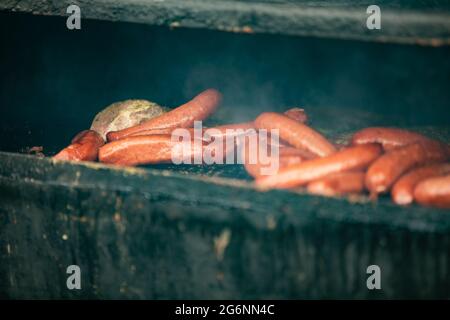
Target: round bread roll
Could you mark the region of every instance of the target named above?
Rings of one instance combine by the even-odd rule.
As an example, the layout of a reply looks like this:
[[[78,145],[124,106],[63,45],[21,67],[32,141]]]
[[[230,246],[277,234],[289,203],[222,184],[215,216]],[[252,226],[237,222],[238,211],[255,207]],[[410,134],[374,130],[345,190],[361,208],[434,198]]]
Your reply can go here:
[[[145,100],[136,99],[132,100],[127,100],[114,103],[104,109],[96,115],[91,125],[90,129],[95,131],[101,135],[106,141],[106,134],[111,131],[116,131],[140,124],[142,122],[161,115],[167,111],[167,109],[155,103]]]

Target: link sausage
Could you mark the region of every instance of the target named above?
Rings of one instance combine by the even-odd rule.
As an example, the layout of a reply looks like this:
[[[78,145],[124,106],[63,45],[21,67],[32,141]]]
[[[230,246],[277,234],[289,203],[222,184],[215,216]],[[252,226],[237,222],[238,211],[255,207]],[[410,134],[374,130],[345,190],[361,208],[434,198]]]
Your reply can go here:
[[[273,129],[278,129],[280,138],[297,148],[307,150],[320,157],[324,157],[336,152],[336,148],[324,137],[317,131],[284,115],[272,112],[266,112],[257,117],[255,121],[255,126],[259,129],[265,129],[269,131]]]
[[[124,165],[131,166],[145,164],[170,163],[175,159],[186,160],[190,163],[197,164],[193,159],[200,159],[198,164],[216,160],[222,161],[232,147],[223,145],[223,148],[220,154],[216,154],[216,149],[208,145],[203,141],[194,139],[178,141],[174,141],[171,135],[150,135],[148,136],[141,136],[129,137],[108,143],[99,149],[99,159],[101,162],[119,165]],[[204,155],[209,156],[208,160],[204,160]]]
[[[280,170],[277,175],[266,176],[256,179],[256,186],[261,189],[276,188],[288,188],[300,186],[317,179],[323,178],[330,174],[335,173],[352,170],[360,170],[364,169],[378,157],[382,152],[380,144],[367,144],[365,145],[351,147],[344,149],[324,158],[318,158],[300,163]]]
[[[446,163],[442,164],[438,164],[430,165],[418,168],[411,171],[402,176],[393,186],[391,194],[393,200],[396,204],[405,205],[412,203],[414,198],[414,190],[417,184],[422,181],[426,179],[447,174],[450,173],[450,163]]]
[[[410,144],[422,141],[426,142],[432,139],[418,133],[402,129],[397,128],[379,127],[370,127],[361,130],[355,133],[352,137],[351,145],[356,145],[370,143],[380,143],[383,147],[385,151],[387,151]]]
[[[204,143],[200,143],[201,148],[195,148],[192,140],[177,142],[179,141],[172,141],[172,135],[150,135],[148,136],[141,136],[129,137],[108,143],[99,149],[99,159],[101,162],[119,165],[126,165],[131,166],[143,164],[149,164],[168,163],[172,161],[172,156],[177,157],[183,157],[183,151],[189,152],[188,156],[192,159],[196,155],[202,155]]]
[[[84,161],[93,161],[97,160],[98,152],[100,147],[104,145],[104,141],[102,137],[96,131],[90,130],[84,130],[76,135],[72,140],[70,145],[59,152],[53,158],[61,160]]]
[[[119,140],[111,142],[103,146],[99,151],[99,161],[101,162],[120,165],[132,165],[169,162],[171,160],[173,143],[170,135],[152,135],[150,136],[145,136],[129,137]]]
[[[422,205],[429,206],[437,207],[439,208],[450,209],[450,175],[446,175],[444,176],[436,177],[424,180],[419,183],[416,187],[414,191],[414,197],[415,201]]]
[[[404,173],[414,167],[433,163],[446,161],[448,157],[446,148],[447,147],[436,141],[430,141],[426,142],[418,142],[399,148],[390,151],[382,156],[373,163],[369,168],[366,175],[365,182],[367,189],[371,192],[372,196],[383,192],[387,192],[396,180]]]

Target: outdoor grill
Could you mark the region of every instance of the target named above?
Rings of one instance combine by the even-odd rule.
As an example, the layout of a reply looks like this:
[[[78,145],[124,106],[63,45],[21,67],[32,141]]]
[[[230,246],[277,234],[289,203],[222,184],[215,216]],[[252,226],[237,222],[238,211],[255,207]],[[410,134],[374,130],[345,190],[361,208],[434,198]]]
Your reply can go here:
[[[305,109],[314,127],[336,142],[345,141],[354,131],[370,126],[396,126],[415,130],[449,143],[450,139],[450,6],[447,1],[380,1],[382,30],[366,29],[368,1],[355,4],[345,1],[226,0],[8,1],[0,2],[0,109],[0,298],[123,299],[305,299],[328,298],[349,299],[450,298],[450,211],[413,205],[405,207],[395,205],[387,194],[374,203],[369,197],[329,198],[309,195],[300,190],[259,192],[241,165],[159,165],[120,168],[97,163],[75,163],[52,160],[51,156],[64,147],[76,133],[89,127],[95,114],[111,103],[127,99],[147,99],[168,107],[176,107],[208,87],[216,88],[225,96],[222,104],[206,125],[248,121],[264,111],[281,111],[297,105]],[[81,30],[66,29],[67,7],[74,2],[81,8]],[[78,265],[82,271],[82,290],[67,290],[67,266]],[[367,269],[371,264],[380,266],[382,290],[367,290]],[[32,146],[42,146],[45,159],[26,153]]]

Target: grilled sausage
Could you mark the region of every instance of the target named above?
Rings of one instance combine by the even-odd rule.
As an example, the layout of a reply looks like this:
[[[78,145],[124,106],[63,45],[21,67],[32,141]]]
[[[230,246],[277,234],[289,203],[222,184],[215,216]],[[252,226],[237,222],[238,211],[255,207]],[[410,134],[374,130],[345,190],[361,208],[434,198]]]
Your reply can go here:
[[[99,148],[104,145],[104,141],[102,137],[96,132],[92,130],[84,130],[76,135],[72,140],[70,145],[62,150],[53,157],[56,159],[62,160],[81,161],[93,161],[97,160],[98,152]]]
[[[414,190],[417,184],[422,181],[426,179],[447,174],[450,173],[450,163],[444,163],[442,164],[437,164],[425,166],[412,170],[401,177],[393,186],[391,194],[393,200],[396,204],[405,205],[412,203],[414,198]]]
[[[387,151],[410,144],[422,141],[424,143],[432,139],[418,133],[402,129],[397,128],[377,127],[369,127],[356,132],[353,136],[351,141],[353,145],[356,145],[370,143],[380,143],[385,151]]]
[[[173,139],[172,135],[149,135],[147,136],[139,136],[129,137],[108,143],[99,149],[99,159],[101,162],[119,165],[126,165],[131,166],[144,164],[173,163],[177,164],[181,163],[198,164],[206,163],[209,164],[216,163],[215,161],[223,161],[227,154],[235,147],[224,145],[222,150],[216,150],[217,146],[205,144],[203,140],[195,139],[177,141]],[[173,162],[175,158],[177,162]]]
[[[380,145],[376,144],[367,144],[365,145],[351,147],[344,149],[324,158],[318,158],[300,163],[280,170],[276,175],[260,177],[256,181],[256,186],[261,189],[276,188],[288,188],[300,186],[308,183],[314,180],[322,178],[334,173],[342,172],[352,170],[360,170],[364,169],[378,157],[382,151]]]
[[[182,157],[184,151],[189,155],[184,154],[187,158],[189,156],[191,159],[196,156],[202,156],[204,143],[200,141],[200,148],[195,148],[192,140],[178,142],[172,140],[172,135],[150,135],[148,136],[141,136],[129,137],[108,143],[99,149],[99,159],[101,162],[119,165],[126,165],[131,166],[143,164],[149,164],[168,163],[172,161],[173,157]]]
[[[446,175],[444,176],[436,177],[424,180],[419,183],[416,187],[414,191],[414,197],[415,201],[422,205],[429,206],[437,207],[439,208],[450,209],[450,175]]]
[[[365,187],[364,182],[365,172],[361,171],[348,171],[334,174],[311,182],[307,185],[307,191],[313,194],[327,196],[337,196],[352,193],[359,193],[363,191]]]
[[[173,144],[170,135],[152,135],[150,136],[145,136],[129,137],[119,140],[111,142],[103,146],[99,151],[99,158],[100,162],[121,165],[127,165],[150,164],[169,162],[172,156],[171,152]]]
[[[396,180],[404,173],[414,167],[429,164],[436,162],[442,162],[448,160],[448,154],[445,146],[435,141],[428,141],[427,143],[419,142],[395,149],[385,154],[375,161],[369,168],[366,175],[365,182],[367,189],[371,192],[372,196],[383,192],[387,192]]]
[[[243,123],[241,124],[225,125],[216,127],[208,128],[203,128],[200,131],[200,135],[201,136],[197,137],[194,128],[172,128],[158,129],[146,130],[135,133],[129,136],[131,137],[136,136],[163,135],[170,135],[176,130],[182,129],[187,130],[192,138],[199,139],[209,142],[212,140],[223,139],[222,143],[225,144],[227,139],[233,139],[230,143],[235,143],[234,139],[238,137],[242,135],[251,134],[256,133],[249,130],[254,130],[252,125]]]
[[[257,117],[255,121],[255,126],[259,129],[265,129],[269,131],[273,129],[278,129],[280,138],[296,148],[307,150],[320,157],[328,156],[336,151],[336,148],[328,140],[315,130],[284,115],[271,112],[266,112]]]
[[[192,127],[195,121],[203,120],[215,111],[221,100],[221,95],[216,89],[209,89],[201,93],[185,104],[169,112],[168,112],[144,122],[136,126],[130,127],[119,131],[109,132],[107,135],[108,141],[114,141],[129,136],[134,133],[145,130],[154,129],[177,128],[185,128]]]

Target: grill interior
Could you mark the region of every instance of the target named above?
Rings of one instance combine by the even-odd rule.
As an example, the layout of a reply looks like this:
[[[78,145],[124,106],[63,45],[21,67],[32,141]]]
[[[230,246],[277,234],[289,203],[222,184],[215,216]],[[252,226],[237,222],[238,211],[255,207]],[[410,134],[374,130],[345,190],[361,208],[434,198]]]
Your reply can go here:
[[[331,37],[294,36],[285,34],[238,34],[200,28],[195,29],[117,22],[84,19],[81,31],[70,31],[65,28],[65,18],[36,16],[20,13],[0,12],[0,38],[3,44],[0,53],[0,153],[1,235],[3,264],[0,268],[0,296],[12,297],[159,298],[213,297],[218,298],[323,298],[449,297],[450,219],[446,211],[415,206],[402,208],[393,204],[387,196],[374,203],[365,198],[359,201],[308,196],[297,190],[259,193],[248,183],[250,179],[240,165],[206,166],[182,166],[168,165],[146,166],[137,171],[85,164],[58,163],[21,154],[31,146],[43,146],[45,155],[50,156],[65,146],[76,133],[89,127],[95,114],[109,104],[126,99],[147,99],[169,107],[176,107],[206,88],[215,87],[225,95],[221,107],[205,125],[246,121],[265,111],[280,111],[296,106],[304,107],[313,126],[334,141],[344,141],[354,131],[369,126],[394,126],[413,129],[446,142],[450,141],[449,47],[361,41]],[[79,295],[62,291],[50,281],[50,274],[58,274],[65,263],[75,261],[91,272],[86,291]],[[352,275],[374,260],[385,267],[386,295],[366,291],[364,273]],[[214,240],[227,228],[234,234],[224,260],[218,260],[213,246]],[[26,261],[30,255],[39,261],[43,276],[37,280]],[[113,283],[118,276],[129,284],[126,290]],[[5,251],[6,244],[12,244],[14,256]],[[156,276],[162,269],[166,273],[162,281]],[[129,271],[132,265],[138,268],[137,275]],[[189,280],[175,286],[181,276]],[[119,211],[122,221],[112,220]],[[52,239],[42,241],[44,233]],[[60,240],[67,234],[70,241]],[[224,274],[225,282],[217,275]]]

